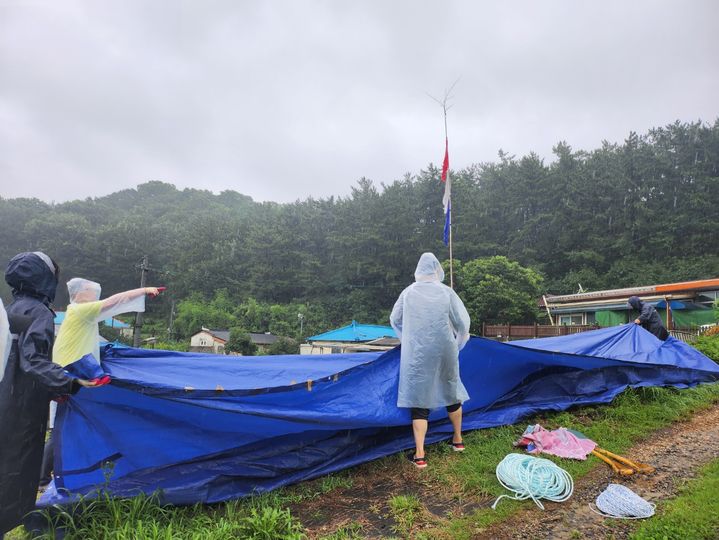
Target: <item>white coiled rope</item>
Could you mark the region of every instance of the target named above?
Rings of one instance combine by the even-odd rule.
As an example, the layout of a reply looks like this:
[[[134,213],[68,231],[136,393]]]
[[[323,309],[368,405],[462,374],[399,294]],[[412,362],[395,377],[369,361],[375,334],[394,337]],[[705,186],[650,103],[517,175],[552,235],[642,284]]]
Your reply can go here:
[[[656,505],[647,501],[628,488],[624,486],[616,484],[609,484],[607,488],[596,498],[596,509],[589,505],[592,511],[602,516],[620,519],[642,519],[654,516]]]
[[[515,500],[525,500],[531,498],[539,508],[545,509],[539,499],[545,499],[557,502],[563,502],[570,498],[573,492],[573,481],[571,475],[550,460],[515,453],[507,455],[497,466],[496,473],[499,482],[507,489],[516,495],[501,495],[492,506],[493,510],[502,498],[507,498]]]

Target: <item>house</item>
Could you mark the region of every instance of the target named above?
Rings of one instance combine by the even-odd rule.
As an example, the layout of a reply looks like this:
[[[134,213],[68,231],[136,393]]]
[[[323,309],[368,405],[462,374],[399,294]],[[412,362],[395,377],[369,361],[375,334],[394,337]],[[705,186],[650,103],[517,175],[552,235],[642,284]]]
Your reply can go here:
[[[120,330],[120,334],[125,337],[131,338],[134,330],[132,326],[129,324],[111,317],[100,321],[107,327]],[[54,320],[55,334],[57,334],[66,314],[65,312],[56,312]]]
[[[229,330],[214,330],[202,327],[201,331],[191,336],[190,341],[190,352],[200,352],[218,354],[225,354],[225,348],[226,344],[229,340]]]
[[[300,345],[300,354],[335,354],[351,352],[384,351],[396,347],[400,342],[392,328],[388,326],[360,324],[353,320],[351,324],[340,328],[307,338],[307,343]]]
[[[547,295],[540,300],[539,306],[549,314],[552,324],[561,325],[588,325],[595,324],[602,327],[618,325],[632,321],[636,316],[626,302],[630,296],[638,296],[645,302],[655,307],[669,329],[680,328],[688,328],[717,323],[712,306],[719,297],[719,278],[694,281],[597,291],[566,295]]]
[[[225,348],[230,336],[230,330],[215,330],[202,327],[201,331],[191,336],[190,343],[190,352],[201,352],[217,354],[225,354]],[[281,337],[268,333],[248,333],[251,341],[257,346],[258,354],[265,354],[270,345],[276,342]]]
[[[247,333],[250,337],[251,342],[256,345],[259,355],[265,354],[270,346],[280,339],[282,337],[274,335],[269,332],[264,333]]]

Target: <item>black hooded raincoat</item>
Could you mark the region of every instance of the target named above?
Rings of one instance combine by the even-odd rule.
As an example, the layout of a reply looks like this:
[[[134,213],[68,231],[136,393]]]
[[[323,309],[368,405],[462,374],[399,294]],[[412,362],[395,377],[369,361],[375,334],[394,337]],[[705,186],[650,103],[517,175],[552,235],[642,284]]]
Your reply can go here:
[[[22,517],[34,508],[37,494],[50,398],[76,392],[79,386],[60,366],[52,363],[51,356],[54,338],[54,314],[50,307],[58,284],[55,270],[37,253],[22,253],[11,259],[4,277],[12,289],[13,301],[7,308],[13,341],[4,376],[0,384],[0,432],[2,439],[0,446],[0,535],[20,524]]]
[[[658,338],[664,341],[669,337],[669,335],[658,313],[654,307],[645,303],[638,296],[631,296],[628,301],[629,305],[634,309],[639,312],[638,318],[642,327],[653,334]]]

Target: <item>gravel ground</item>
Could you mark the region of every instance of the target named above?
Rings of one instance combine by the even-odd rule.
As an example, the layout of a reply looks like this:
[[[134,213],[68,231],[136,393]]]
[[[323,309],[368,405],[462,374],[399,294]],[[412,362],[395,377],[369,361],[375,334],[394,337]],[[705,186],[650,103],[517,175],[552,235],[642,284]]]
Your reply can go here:
[[[683,483],[695,476],[698,468],[719,456],[719,405],[697,414],[687,421],[678,423],[655,433],[650,440],[634,447],[623,455],[654,466],[657,471],[650,475],[637,475],[626,478],[615,476],[608,466],[597,467],[576,483],[573,498],[565,503],[545,503],[546,510],[542,511],[535,507],[520,512],[508,520],[490,527],[476,536],[477,539],[503,540],[508,539],[550,539],[554,540],[577,539],[608,539],[617,540],[627,538],[637,525],[637,520],[618,520],[603,518],[590,510],[587,503],[593,502],[609,483],[623,484],[644,498],[655,503],[674,497]]]

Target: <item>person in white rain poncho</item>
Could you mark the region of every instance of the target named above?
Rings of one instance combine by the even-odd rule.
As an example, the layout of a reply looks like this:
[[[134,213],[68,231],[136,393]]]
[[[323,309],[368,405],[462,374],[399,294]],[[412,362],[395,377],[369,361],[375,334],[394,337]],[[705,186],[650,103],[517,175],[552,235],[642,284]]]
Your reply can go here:
[[[401,341],[401,353],[398,400],[397,407],[410,408],[416,448],[413,463],[421,469],[427,465],[424,449],[424,442],[428,426],[429,410],[445,406],[453,426],[452,448],[457,451],[464,450],[461,431],[462,415],[461,403],[469,399],[466,389],[460,380],[458,354],[469,338],[470,317],[459,296],[450,288],[443,284],[444,272],[437,258],[431,253],[424,253],[420,258],[415,273],[415,282],[401,293],[391,313],[391,324]]]
[[[67,284],[71,304],[68,307],[53,348],[53,361],[64,367],[66,367],[92,354],[89,364],[93,361],[99,366],[100,361],[99,340],[99,322],[119,314],[131,312],[145,312],[145,295],[156,296],[160,291],[154,287],[140,288],[119,293],[100,301],[101,284],[81,278],[73,278]]]

